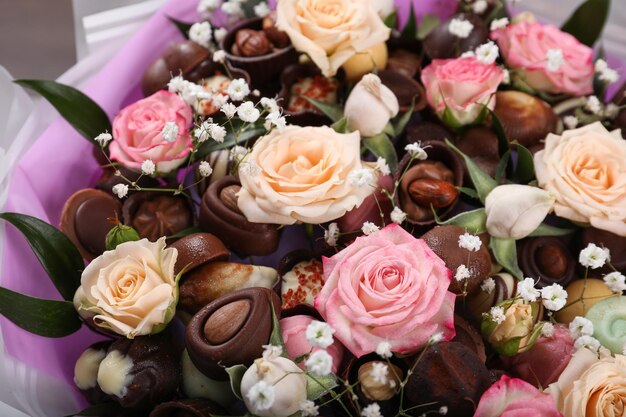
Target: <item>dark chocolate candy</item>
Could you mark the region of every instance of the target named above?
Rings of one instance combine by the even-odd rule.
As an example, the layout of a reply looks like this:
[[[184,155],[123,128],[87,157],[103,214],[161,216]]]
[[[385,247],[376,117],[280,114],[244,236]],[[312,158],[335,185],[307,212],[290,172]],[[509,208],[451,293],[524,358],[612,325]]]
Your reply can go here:
[[[482,44],[487,40],[489,32],[487,26],[481,18],[472,14],[456,14],[449,19],[436,26],[428,35],[424,40],[423,45],[425,51],[431,59],[446,59],[459,57],[463,52],[472,51]],[[468,37],[464,38],[460,38],[453,34],[449,30],[449,24],[452,19],[462,19],[467,20],[474,26]]]
[[[265,33],[266,32],[250,29],[241,29],[236,33],[235,42],[232,47],[232,53],[236,55],[247,57],[252,57],[261,56],[270,53],[273,49],[271,44]]]
[[[134,228],[142,238],[146,238],[152,241],[157,241],[160,237],[173,235],[187,228],[191,227],[194,223],[193,210],[191,204],[185,197],[159,192],[143,192],[136,193],[127,198],[123,206],[123,213],[126,224]]]
[[[482,126],[476,126],[465,130],[455,144],[464,154],[468,156],[485,172],[494,179],[496,173],[496,169],[500,159],[498,147],[498,139],[495,133],[489,128]],[[465,183],[471,184],[471,179],[465,163],[463,161]]]
[[[97,368],[94,369],[89,366],[95,363],[94,358],[103,358],[112,342],[110,341],[101,341],[93,344],[83,352],[76,363],[75,368],[74,379],[75,383],[89,403],[94,404],[102,403],[108,400],[108,395],[104,393],[96,383],[95,386],[87,388],[79,386],[85,381],[81,381],[81,378],[97,378]],[[85,373],[85,369],[96,371],[95,375]],[[84,361],[88,363],[79,364],[80,361]],[[79,369],[82,365],[83,369]]]
[[[188,272],[206,263],[217,261],[226,261],[229,257],[229,251],[217,237],[208,233],[195,233],[183,237],[170,245],[171,248],[177,249],[178,253],[175,269],[175,274],[178,274],[185,267]]]
[[[421,59],[419,55],[406,49],[398,49],[394,51],[391,51],[387,62],[386,70],[400,73],[410,78],[415,78],[421,69]]]
[[[151,412],[149,417],[210,417],[216,415],[226,415],[226,412],[218,405],[206,399],[182,399],[173,401],[165,402],[160,404]]]
[[[486,360],[486,355],[484,343],[478,329],[477,329],[471,324],[460,316],[455,313],[454,319],[454,323],[456,334],[453,340],[454,342],[458,342],[463,344],[475,352],[484,364]]]
[[[284,48],[288,47],[291,43],[290,39],[286,32],[279,30],[276,26],[276,19],[277,15],[275,10],[273,10],[264,18],[262,24],[262,28],[265,33],[267,37],[276,48]]]
[[[572,254],[568,244],[562,239],[555,237],[535,237],[526,239],[518,243],[518,261],[520,268],[524,273],[524,276],[528,276],[539,280],[537,284],[539,288],[547,286],[557,283],[565,288],[575,277],[576,273],[575,269],[577,261]]]
[[[378,73],[382,83],[392,91],[396,97],[400,106],[400,112],[408,112],[413,104],[413,111],[416,112],[425,108],[427,104],[425,91],[423,86],[412,78],[400,72],[385,70]]]

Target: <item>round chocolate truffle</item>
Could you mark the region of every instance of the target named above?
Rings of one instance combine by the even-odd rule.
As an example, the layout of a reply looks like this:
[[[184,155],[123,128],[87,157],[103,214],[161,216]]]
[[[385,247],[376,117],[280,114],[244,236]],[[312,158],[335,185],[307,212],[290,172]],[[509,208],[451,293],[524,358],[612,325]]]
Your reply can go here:
[[[461,14],[453,15],[449,20],[443,22],[430,32],[424,40],[423,45],[425,51],[431,59],[446,59],[459,57],[463,52],[472,51],[482,44],[487,40],[489,32],[487,26],[481,18],[472,14]],[[450,32],[449,28],[450,22],[454,19],[468,20],[474,27],[466,38],[460,38]]]
[[[518,280],[510,274],[506,273],[500,273],[487,277],[493,280],[493,286],[483,285],[485,281],[482,282],[480,287],[477,288],[467,296],[465,304],[466,309],[471,317],[476,323],[480,323],[482,319],[482,314],[486,312],[492,307],[503,301],[511,298],[515,296],[517,292],[517,286]]]
[[[575,269],[576,261],[565,241],[556,237],[537,237],[525,239],[518,246],[518,259],[519,265],[525,276],[533,277],[535,279],[539,279],[537,286],[541,288],[556,283],[564,287],[570,283],[575,277]]]
[[[190,203],[185,197],[156,192],[143,192],[136,193],[127,198],[123,206],[123,213],[126,224],[134,228],[142,238],[146,238],[151,241],[155,241],[164,236],[170,236],[192,226],[194,222],[194,217],[192,207]]]

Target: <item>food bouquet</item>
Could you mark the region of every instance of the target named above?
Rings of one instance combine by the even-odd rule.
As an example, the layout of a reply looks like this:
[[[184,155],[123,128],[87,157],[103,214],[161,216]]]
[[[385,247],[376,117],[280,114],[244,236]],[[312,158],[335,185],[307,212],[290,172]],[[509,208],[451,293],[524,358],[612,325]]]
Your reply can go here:
[[[111,82],[111,91],[98,90],[106,109],[78,90],[56,82],[20,80],[16,83],[41,93],[87,141],[47,153],[48,164],[71,164],[71,174],[46,197],[48,220],[8,211],[0,215],[10,226],[8,254],[24,253],[27,241],[58,293],[42,280],[27,296],[18,280],[0,290],[0,313],[36,342],[34,353],[51,348],[57,373],[72,381],[87,408],[75,415],[146,416],[426,416],[623,416],[626,409],[626,144],[619,129],[626,125],[623,90],[610,101],[606,91],[620,78],[599,48],[593,49],[609,10],[609,1],[590,0],[582,4],[562,28],[543,24],[527,13],[515,14],[500,0],[439,1],[428,15],[404,2],[377,0],[280,0],[273,6],[254,0],[170,2],[158,19],[163,30],[149,32],[164,48],[140,69]],[[38,265],[25,263],[7,270],[38,274]],[[2,330],[18,335],[27,335],[6,322]],[[12,208],[31,213],[27,204],[13,201]],[[126,53],[130,67],[145,61]],[[39,336],[70,340],[56,345]]]

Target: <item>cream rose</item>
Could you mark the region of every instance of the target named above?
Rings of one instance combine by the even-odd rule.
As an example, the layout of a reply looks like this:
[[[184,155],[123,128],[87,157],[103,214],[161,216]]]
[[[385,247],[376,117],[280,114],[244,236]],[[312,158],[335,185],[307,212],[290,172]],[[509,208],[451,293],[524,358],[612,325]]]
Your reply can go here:
[[[174,267],[177,257],[177,250],[173,248],[166,249],[165,237],[155,242],[151,242],[146,239],[119,244],[114,250],[106,252],[91,262],[82,273],[81,284],[74,296],[74,306],[83,319],[92,320],[94,324],[130,338],[141,335],[153,334],[164,329],[166,325],[173,317],[178,296],[177,279],[174,274]]]
[[[390,30],[384,23],[373,6],[371,0],[279,0],[277,4],[277,26],[287,33],[292,43],[297,50],[308,54],[311,59],[321,70],[325,76],[333,76],[343,64],[359,52],[363,52],[379,44],[383,43],[389,38]]]
[[[239,165],[239,172],[242,188],[238,195],[238,206],[249,221],[259,223],[292,224],[298,221],[316,224],[334,220],[361,204],[376,188],[371,185],[377,182],[373,169],[360,160],[360,133],[341,134],[328,127],[309,127],[289,126],[281,132],[275,130],[257,141],[252,150]]]
[[[551,384],[547,390],[553,397],[559,410],[567,417],[620,417],[626,414],[626,356],[621,355],[609,356],[598,359],[596,354],[584,348],[576,352],[563,372],[555,383]]]
[[[573,221],[589,223],[596,228],[607,230],[622,236],[626,236],[626,142],[622,138],[619,130],[609,132],[599,121],[578,129],[567,130],[560,135],[549,134],[545,142],[545,149],[536,153],[534,157],[536,176],[540,187],[548,191],[556,197],[554,208],[555,214]]]

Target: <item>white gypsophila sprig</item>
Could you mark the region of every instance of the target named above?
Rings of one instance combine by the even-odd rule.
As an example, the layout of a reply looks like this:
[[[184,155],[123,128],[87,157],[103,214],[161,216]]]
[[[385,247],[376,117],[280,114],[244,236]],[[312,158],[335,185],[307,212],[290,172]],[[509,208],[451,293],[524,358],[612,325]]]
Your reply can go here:
[[[381,341],[383,342],[379,342],[376,348],[376,354],[383,358],[387,359],[392,357],[391,345],[390,343],[386,341]]]
[[[587,348],[593,352],[598,352],[601,346],[601,344],[597,339],[593,337],[588,335],[584,335],[576,339],[574,345],[574,350],[576,351],[583,348]]]
[[[562,286],[558,284],[552,284],[552,285],[542,288],[540,292],[541,292],[542,301],[545,308],[552,311],[557,311],[564,307],[567,301],[568,294],[566,290],[564,290]]]
[[[529,302],[533,302],[537,300],[540,295],[540,291],[535,288],[535,281],[531,278],[526,278],[517,284],[517,295],[521,297],[524,301]]]
[[[121,184],[117,184],[112,187],[112,191],[117,197],[121,199],[123,198],[128,194],[129,188],[127,184],[123,184],[119,183]]]
[[[246,148],[242,146],[237,145],[232,148],[231,149],[229,155],[229,161],[239,162],[248,154],[249,150]]]
[[[264,109],[266,109],[269,113],[273,113],[277,112],[280,113],[280,108],[276,100],[271,98],[266,97],[262,97],[264,98],[261,98],[260,102]]]
[[[373,185],[374,176],[371,170],[366,168],[362,168],[360,169],[356,169],[350,172],[348,179],[351,184],[357,187],[363,187],[369,185]]]
[[[240,3],[236,1],[225,1],[221,6],[221,10],[230,17],[235,19],[244,17],[245,13]]]
[[[330,374],[332,370],[332,363],[333,361],[332,356],[325,350],[321,349],[313,352],[305,362],[306,369],[314,375],[319,376],[324,376]]]
[[[459,38],[467,38],[471,33],[475,26],[469,21],[465,19],[460,19],[454,18],[456,19],[452,19],[448,25],[448,31],[453,35]]]
[[[262,355],[263,359],[267,360],[271,360],[275,359],[279,357],[283,354],[283,348],[280,346],[269,344],[261,346],[264,348]]]
[[[227,118],[230,119],[234,117],[237,111],[237,107],[233,104],[231,103],[227,103],[220,107],[221,112],[224,113]]]
[[[391,212],[390,215],[390,219],[395,223],[399,225],[403,223],[406,219],[407,218],[407,214],[400,209],[400,208],[396,206]]]
[[[572,115],[568,115],[564,117],[563,118],[563,123],[567,129],[573,129],[577,127],[579,122],[578,118],[576,116]]]
[[[210,136],[214,141],[219,143],[223,143],[224,140],[227,133],[225,128],[215,123],[211,123],[208,127],[208,132]]]
[[[571,335],[574,340],[582,336],[589,336],[593,335],[594,329],[593,323],[589,320],[585,318],[580,316],[576,316],[573,321],[569,323],[569,330]]]
[[[505,17],[498,19],[494,19],[491,23],[490,28],[491,32],[499,29],[503,29],[507,26],[509,25],[509,19],[506,17]]]
[[[204,122],[201,126],[193,130],[193,135],[196,139],[197,143],[200,144],[206,142],[210,137],[209,131],[208,130],[208,126],[207,122]]]
[[[271,10],[268,4],[264,1],[263,1],[256,5],[255,5],[253,9],[255,14],[257,17],[262,18],[266,17],[271,11]]]
[[[150,176],[155,174],[156,170],[156,166],[154,162],[152,160],[148,159],[148,160],[143,161],[141,165],[141,170],[144,175],[148,175]]]
[[[546,69],[551,72],[555,72],[559,70],[564,63],[563,50],[556,48],[552,48],[554,49],[549,49],[546,53],[546,61],[547,59]]]
[[[459,282],[465,281],[466,279],[470,278],[471,275],[469,270],[466,265],[462,264],[457,267],[457,268],[455,272],[455,280]]]
[[[216,43],[220,44],[226,36],[228,32],[228,30],[224,28],[219,28],[215,30],[213,35],[216,42]]]
[[[361,229],[363,233],[367,236],[371,235],[379,231],[379,227],[375,224],[371,222],[364,222]]]
[[[383,175],[389,175],[391,171],[389,165],[388,165],[386,160],[382,157],[378,157],[376,163],[376,170],[382,174]]]
[[[458,245],[460,248],[465,249],[471,252],[475,252],[479,251],[482,245],[482,241],[477,235],[473,235],[467,232],[466,232],[458,237]]]
[[[486,278],[481,284],[481,290],[489,294],[495,290],[496,285],[495,280],[491,277]]]
[[[489,311],[489,316],[492,321],[498,324],[501,324],[506,318],[505,313],[503,307],[499,306],[493,306]]]
[[[389,369],[386,363],[379,362],[374,362],[370,371],[369,376],[376,382],[382,384],[386,384],[390,381],[388,379]]]
[[[481,45],[476,49],[475,54],[478,61],[484,64],[489,65],[494,63],[497,59],[499,55],[499,49],[497,45],[492,41],[488,41],[487,43]]]
[[[161,132],[161,135],[164,140],[171,143],[175,141],[177,137],[179,132],[179,128],[177,124],[175,122],[169,121],[170,122],[166,122]]]
[[[185,88],[188,81],[184,80],[183,76],[178,75],[171,78],[167,85],[168,87],[168,91],[172,92],[173,93],[181,93]]]
[[[302,401],[299,405],[299,410],[301,411],[302,417],[317,417],[319,413],[319,408],[314,402],[310,400]]]
[[[427,154],[426,152],[419,142],[414,142],[416,143],[412,143],[405,146],[405,151],[406,151],[415,159],[419,160],[423,160],[427,159]]]
[[[473,13],[477,14],[481,14],[485,12],[487,10],[488,4],[486,0],[476,0],[472,5],[472,9]]]
[[[447,415],[448,411],[448,407],[446,406],[441,406],[438,411],[440,415]]]
[[[210,47],[212,38],[212,27],[208,21],[194,23],[189,29],[189,39],[194,42],[208,49]]]
[[[587,96],[584,108],[588,111],[593,114],[598,115],[602,113],[602,109],[603,107],[601,102],[598,98],[597,96]]]
[[[213,170],[209,162],[205,161],[201,161],[198,167],[198,171],[201,176],[206,178],[212,174]]]
[[[470,51],[466,51],[461,54],[461,58],[470,57],[475,57],[476,55],[475,51],[471,50]]]
[[[113,139],[111,134],[107,132],[103,133],[101,133],[94,138],[95,141],[102,147],[104,147]]]
[[[245,161],[240,164],[239,174],[244,175],[252,178],[257,176],[261,173],[261,169],[255,161],[251,160],[249,161]]]
[[[217,9],[220,5],[222,1],[223,0],[200,0],[196,10],[200,13],[209,13]]]
[[[266,410],[270,408],[274,403],[275,399],[275,387],[271,384],[264,380],[260,380],[250,388],[250,390],[245,394],[248,400],[255,405],[258,410]]]
[[[283,132],[286,126],[286,121],[285,117],[283,117],[279,111],[275,111],[277,112],[272,112],[267,115],[265,119],[266,119],[264,126],[266,130],[270,130],[273,126],[277,128],[279,132]]]
[[[259,119],[260,115],[260,111],[255,107],[254,103],[250,101],[246,101],[240,105],[237,109],[237,114],[240,119],[245,122],[250,123],[254,123]]]
[[[579,257],[579,262],[582,266],[594,269],[600,268],[604,266],[607,261],[610,261],[610,251],[606,248],[600,247],[594,244],[595,243],[590,243],[580,252]]]
[[[223,50],[218,50],[213,53],[213,61],[219,63],[224,63],[226,59],[226,52]]]
[[[306,339],[310,346],[314,347],[317,346],[325,349],[334,343],[333,335],[335,331],[329,324],[318,320],[313,320],[307,327],[305,334]]]
[[[544,337],[549,338],[553,337],[555,332],[555,328],[553,324],[550,322],[544,322],[542,326],[541,331],[541,335]]]
[[[621,273],[617,271],[604,275],[603,279],[607,286],[612,292],[617,293],[621,293],[626,290],[626,277]]]
[[[247,83],[244,79],[240,78],[239,79],[235,79],[231,81],[228,87],[227,92],[232,101],[241,101],[250,94],[250,89]]]
[[[444,340],[444,337],[443,332],[435,332],[429,339],[429,344],[434,344],[439,343]]]
[[[333,247],[337,245],[337,241],[339,237],[340,233],[340,231],[337,224],[333,222],[328,225],[328,229],[324,231],[324,239],[327,245]]]
[[[365,407],[361,410],[361,416],[364,417],[382,417],[381,410],[379,404],[374,402]]]
[[[595,63],[595,72],[597,73],[600,80],[610,84],[615,82],[619,79],[619,75],[617,71],[609,67],[607,62],[602,59],[598,59]]]

